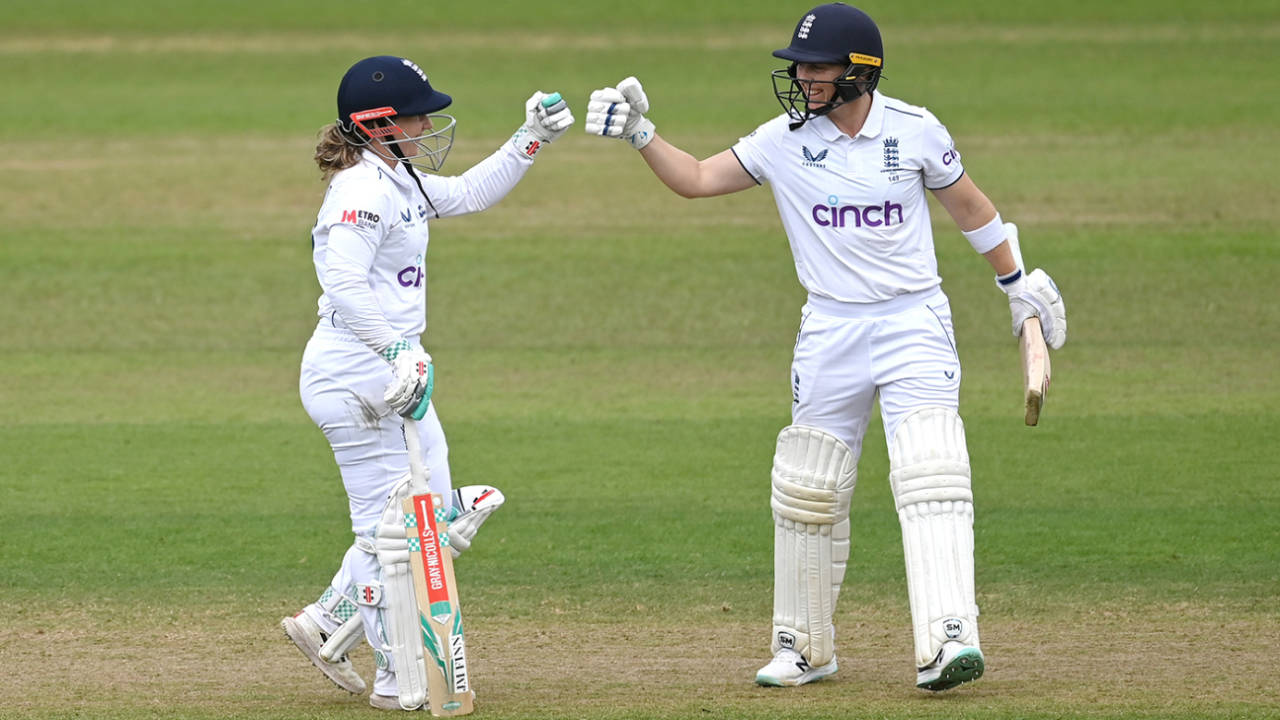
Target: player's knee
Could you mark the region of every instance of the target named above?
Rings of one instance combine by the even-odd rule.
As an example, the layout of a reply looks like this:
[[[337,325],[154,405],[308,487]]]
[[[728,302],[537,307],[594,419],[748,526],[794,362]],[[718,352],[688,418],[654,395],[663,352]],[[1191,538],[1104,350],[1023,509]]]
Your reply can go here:
[[[793,425],[783,429],[778,438],[772,472],[772,507],[779,517],[798,523],[832,525],[847,517],[852,494],[856,481],[856,461],[847,445],[833,435],[812,427]]]
[[[969,459],[966,447],[963,423],[955,409],[935,406],[914,412],[899,424],[890,443],[890,478],[897,508],[901,511],[915,504],[933,502],[972,502]]]

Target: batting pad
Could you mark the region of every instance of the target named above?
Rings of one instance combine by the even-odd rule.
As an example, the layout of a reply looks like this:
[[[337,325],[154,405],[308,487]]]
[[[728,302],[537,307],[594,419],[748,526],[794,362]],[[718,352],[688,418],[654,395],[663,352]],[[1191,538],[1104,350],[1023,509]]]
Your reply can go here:
[[[383,627],[391,661],[391,668],[396,674],[400,705],[407,710],[416,708],[427,701],[427,683],[418,609],[407,549],[386,549],[387,541],[396,539],[397,533],[403,544],[405,519],[401,501],[411,495],[410,483],[406,477],[390,495],[379,524],[375,541],[376,551],[381,569],[385,608],[381,610]]]
[[[907,581],[913,625],[917,665],[922,668],[932,662],[945,642],[953,640],[978,647],[977,606],[975,602],[973,512],[970,470],[963,425],[958,413],[948,408],[929,408],[909,415],[897,428],[890,447],[891,483],[902,530]]]
[[[772,473],[772,505],[775,527],[773,653],[787,647],[796,650],[814,667],[824,666],[834,660],[834,611],[849,556],[849,510],[856,479],[856,460],[843,441],[817,428],[793,425],[783,429],[778,438]]]

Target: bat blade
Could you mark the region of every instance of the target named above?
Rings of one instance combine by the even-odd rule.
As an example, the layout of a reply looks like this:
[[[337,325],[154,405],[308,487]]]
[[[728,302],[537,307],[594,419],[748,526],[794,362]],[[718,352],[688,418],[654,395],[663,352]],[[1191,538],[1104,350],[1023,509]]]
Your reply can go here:
[[[448,529],[441,497],[436,494],[423,493],[404,500],[406,522],[411,523],[416,536],[411,536],[411,564],[414,577],[428,683],[428,697],[432,715],[439,717],[464,715],[473,712],[473,693],[470,686],[464,632],[448,541]]]
[[[1025,423],[1029,426],[1037,426],[1046,399],[1051,377],[1051,369],[1048,350],[1044,341],[1040,319],[1033,317],[1024,322],[1021,336],[1020,347],[1024,381],[1024,391]]]

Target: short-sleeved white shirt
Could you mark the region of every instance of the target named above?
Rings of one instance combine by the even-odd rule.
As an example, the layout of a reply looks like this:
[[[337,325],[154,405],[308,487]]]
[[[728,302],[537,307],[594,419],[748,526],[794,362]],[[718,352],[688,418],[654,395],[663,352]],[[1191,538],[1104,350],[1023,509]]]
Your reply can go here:
[[[877,303],[902,294],[926,290],[940,285],[925,190],[941,189],[955,183],[965,172],[948,131],[928,110],[876,93],[863,127],[854,138],[843,133],[825,116],[813,119],[791,132],[786,113],[766,122],[731,148],[745,169],[760,183],[769,182],[794,256],[799,281],[811,295],[852,303]]]

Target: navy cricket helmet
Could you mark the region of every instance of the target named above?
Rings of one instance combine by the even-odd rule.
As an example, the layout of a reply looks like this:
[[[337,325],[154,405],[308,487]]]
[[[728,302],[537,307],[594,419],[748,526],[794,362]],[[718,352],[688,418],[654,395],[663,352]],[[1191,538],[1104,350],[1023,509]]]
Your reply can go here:
[[[338,118],[340,123],[349,124],[353,113],[387,107],[393,108],[396,115],[418,115],[435,113],[449,106],[452,101],[450,96],[432,88],[425,73],[414,63],[408,59],[392,56],[376,56],[360,60],[347,71],[339,86],[337,97]]]
[[[364,146],[377,139],[403,160],[424,159],[425,169],[438,170],[452,144],[455,121],[450,115],[439,115],[446,125],[421,136],[396,138],[396,132],[406,135],[393,120],[397,116],[434,115],[451,104],[452,98],[432,87],[424,71],[411,60],[395,56],[376,56],[360,60],[348,69],[340,83],[337,94],[338,126],[351,143]],[[400,142],[416,143],[420,152],[405,157],[400,149]]]
[[[877,25],[864,11],[843,3],[836,2],[819,5],[805,14],[797,24],[789,46],[772,52],[773,56],[792,61],[790,67],[772,72],[775,96],[795,122],[792,129],[796,129],[813,117],[827,114],[836,107],[873,91],[879,82],[884,61],[882,38]],[[806,86],[795,78],[797,63],[834,64],[845,68],[833,82],[836,98],[811,111]]]

